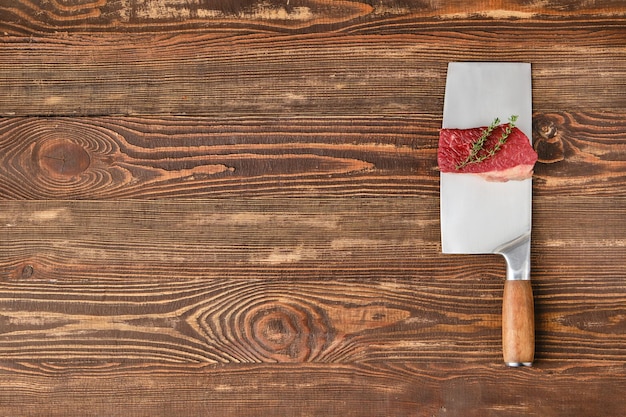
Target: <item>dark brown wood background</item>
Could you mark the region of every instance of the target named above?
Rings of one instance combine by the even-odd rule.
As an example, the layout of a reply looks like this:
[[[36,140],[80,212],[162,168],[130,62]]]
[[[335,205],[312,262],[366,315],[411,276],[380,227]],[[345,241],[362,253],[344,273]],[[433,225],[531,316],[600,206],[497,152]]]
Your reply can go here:
[[[626,7],[622,0],[473,1],[333,0],[4,0],[0,5],[0,415],[5,416],[539,416],[619,416],[626,407]],[[436,153],[448,61],[531,61],[533,68],[534,142],[540,156],[534,179],[532,261],[538,349],[534,368],[510,369],[501,364],[500,315],[505,262],[498,256],[453,256],[440,254]]]

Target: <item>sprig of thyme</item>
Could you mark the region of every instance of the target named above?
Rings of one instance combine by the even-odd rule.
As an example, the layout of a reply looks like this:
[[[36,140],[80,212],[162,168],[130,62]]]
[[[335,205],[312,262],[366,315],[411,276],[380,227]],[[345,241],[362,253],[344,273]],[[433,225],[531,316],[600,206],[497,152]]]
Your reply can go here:
[[[468,165],[481,162],[495,155],[506,142],[514,127],[518,117],[517,115],[513,115],[509,118],[509,122],[503,131],[501,136],[496,143],[493,148],[480,155],[479,154],[484,148],[485,143],[493,131],[500,123],[500,119],[496,117],[492,123],[488,127],[484,129],[479,138],[473,143],[469,154],[465,160],[454,167],[458,170]]]

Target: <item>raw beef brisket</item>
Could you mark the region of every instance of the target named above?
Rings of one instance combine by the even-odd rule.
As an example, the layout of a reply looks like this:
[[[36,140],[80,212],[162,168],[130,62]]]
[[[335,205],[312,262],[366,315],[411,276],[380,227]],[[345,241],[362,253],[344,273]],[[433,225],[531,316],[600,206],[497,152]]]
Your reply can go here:
[[[494,155],[480,162],[468,164],[460,168],[456,168],[469,156],[473,143],[480,138],[486,127],[467,129],[442,129],[440,133],[438,153],[438,164],[441,172],[462,173],[470,173],[479,175],[490,181],[522,180],[532,176],[534,164],[537,160],[537,154],[532,147],[527,136],[517,128],[513,128],[506,141]],[[483,149],[478,154],[479,156],[484,154],[494,147],[508,125],[504,124],[495,127],[485,142]]]

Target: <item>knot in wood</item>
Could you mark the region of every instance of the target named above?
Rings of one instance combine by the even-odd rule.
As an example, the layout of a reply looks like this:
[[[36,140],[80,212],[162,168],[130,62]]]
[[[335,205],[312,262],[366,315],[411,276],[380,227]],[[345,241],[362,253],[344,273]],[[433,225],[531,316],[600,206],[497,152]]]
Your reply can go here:
[[[557,134],[557,128],[555,122],[549,118],[545,116],[540,116],[534,119],[533,125],[534,131],[540,138],[547,140],[553,139]]]
[[[32,277],[34,273],[34,268],[32,265],[28,264],[23,267],[21,272],[21,276],[23,279],[27,279]]]
[[[61,179],[74,177],[87,170],[90,164],[90,158],[89,154],[82,146],[67,139],[54,139],[43,142],[36,155],[40,168],[52,177]]]
[[[245,323],[247,339],[257,353],[266,358],[279,362],[300,362],[310,360],[326,343],[325,338],[328,333],[323,321],[314,311],[308,309],[304,306],[284,303],[270,303],[261,305],[248,312]]]
[[[551,118],[544,115],[534,117],[533,124],[533,146],[538,155],[538,161],[542,163],[553,163],[561,161],[564,159],[564,148],[560,133],[556,122]]]
[[[19,264],[8,274],[7,274],[6,278],[12,280],[27,280],[35,278],[36,264],[30,262],[30,261],[26,261]]]
[[[281,308],[275,308],[259,312],[252,322],[252,329],[255,340],[263,346],[267,351],[282,353],[288,353],[303,331],[302,326],[298,316]]]

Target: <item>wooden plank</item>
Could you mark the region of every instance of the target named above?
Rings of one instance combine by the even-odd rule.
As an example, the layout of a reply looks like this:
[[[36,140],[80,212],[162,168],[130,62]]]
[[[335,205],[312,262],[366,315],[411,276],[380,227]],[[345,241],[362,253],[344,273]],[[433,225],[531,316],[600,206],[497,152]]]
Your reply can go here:
[[[64,360],[70,365],[84,361],[115,362],[213,363],[302,362],[364,363],[393,360],[417,363],[444,358],[499,363],[500,353],[500,308],[504,263],[499,256],[453,256],[440,254],[436,201],[427,198],[349,199],[286,199],[82,202],[4,202],[0,204],[0,325],[0,358],[13,361]],[[537,308],[538,358],[542,360],[626,360],[626,334],[622,329],[626,292],[622,272],[626,249],[623,232],[624,201],[578,197],[546,200],[537,208],[532,261]],[[576,228],[570,223],[583,213],[587,216]]]
[[[25,34],[59,32],[156,32],[160,33],[188,31],[210,28],[224,31],[259,32],[306,32],[336,30],[361,30],[374,28],[379,32],[381,23],[392,21],[395,27],[407,26],[410,19],[429,20],[435,18],[440,20],[479,21],[486,18],[491,20],[532,19],[540,20],[545,18],[575,20],[581,16],[599,18],[612,18],[626,15],[623,4],[608,0],[588,1],[580,4],[565,0],[546,2],[521,2],[513,0],[490,1],[478,0],[469,3],[462,1],[430,2],[411,2],[396,0],[382,2],[346,1],[292,0],[286,3],[274,0],[259,2],[252,0],[220,0],[209,2],[177,0],[93,1],[56,1],[36,2],[21,0],[5,0],[0,7],[0,30],[10,34]]]
[[[325,364],[287,365],[244,365],[229,367],[198,365],[133,365],[86,363],[81,370],[69,372],[61,363],[26,363],[0,369],[0,378],[5,382],[0,393],[0,412],[5,415],[52,416],[80,415],[87,416],[164,416],[231,415],[241,417],[268,415],[363,416],[427,416],[514,417],[520,415],[538,417],[620,415],[626,405],[626,385],[623,363],[587,363],[579,366],[574,360],[566,364],[508,372],[499,366],[476,365],[458,360],[424,364],[336,365]]]
[[[590,21],[585,25],[567,20],[559,30],[559,43],[553,40],[554,28],[548,23],[531,19],[507,20],[498,25],[491,19],[458,27],[455,20],[443,31],[439,21],[430,24],[417,20],[407,22],[409,33],[385,34],[385,20],[373,34],[253,35],[218,37],[195,32],[165,37],[154,35],[64,36],[52,34],[41,37],[5,37],[0,45],[0,116],[45,115],[105,115],[170,114],[247,116],[251,114],[260,115],[354,116],[375,115],[439,114],[441,110],[447,61],[479,60],[532,62],[533,66],[533,96],[535,110],[542,112],[624,109],[626,101],[623,92],[626,86],[626,26],[622,17]],[[392,32],[396,30],[396,21],[388,21]],[[524,36],[533,42],[518,42]]]
[[[63,199],[176,198],[228,196],[393,196],[438,196],[439,179],[436,157],[440,116],[417,114],[398,117],[253,117],[231,118],[219,117],[6,118],[0,121],[0,199]],[[535,197],[569,195],[582,189],[586,195],[617,195],[626,193],[626,141],[621,133],[626,129],[626,114],[622,110],[614,112],[535,113],[533,141],[541,159],[535,170]]]
[[[133,118],[7,119],[0,121],[0,144],[7,152],[0,157],[0,196],[5,199],[22,198],[89,198],[94,199],[184,197],[215,195],[282,195],[331,193],[374,194],[382,192],[392,194],[410,193],[420,179],[433,175],[434,150],[439,122],[426,116],[402,118],[327,118],[318,120],[310,118],[174,118],[162,117]],[[432,178],[427,188],[437,187]]]
[[[437,274],[431,278],[422,271],[399,272],[376,271],[356,280],[357,271],[340,270],[317,272],[319,279],[312,279],[313,271],[273,271],[264,279],[234,279],[230,270],[226,279],[198,278],[194,280],[172,274],[168,282],[163,278],[151,281],[133,277],[122,280],[119,271],[105,270],[98,281],[91,266],[79,280],[72,282],[61,274],[48,273],[57,278],[48,281],[24,280],[2,284],[0,294],[2,334],[0,338],[0,355],[3,361],[18,363],[26,361],[64,362],[69,371],[85,362],[106,363],[203,363],[221,365],[248,363],[421,363],[449,359],[485,365],[501,363],[500,313],[502,289],[502,265],[493,259],[483,260],[471,259],[462,278],[446,279]],[[586,270],[590,278],[571,283],[574,270],[561,267],[561,279],[555,277],[559,259],[549,259],[541,263],[538,271],[553,270],[552,274],[535,272],[534,283],[537,322],[537,367],[578,361],[581,365],[600,360],[622,363],[626,360],[623,316],[626,293],[622,279],[614,278],[616,268],[614,264],[593,272]],[[624,249],[609,248],[606,254],[624,257]],[[443,272],[462,268],[457,265],[443,268]]]

